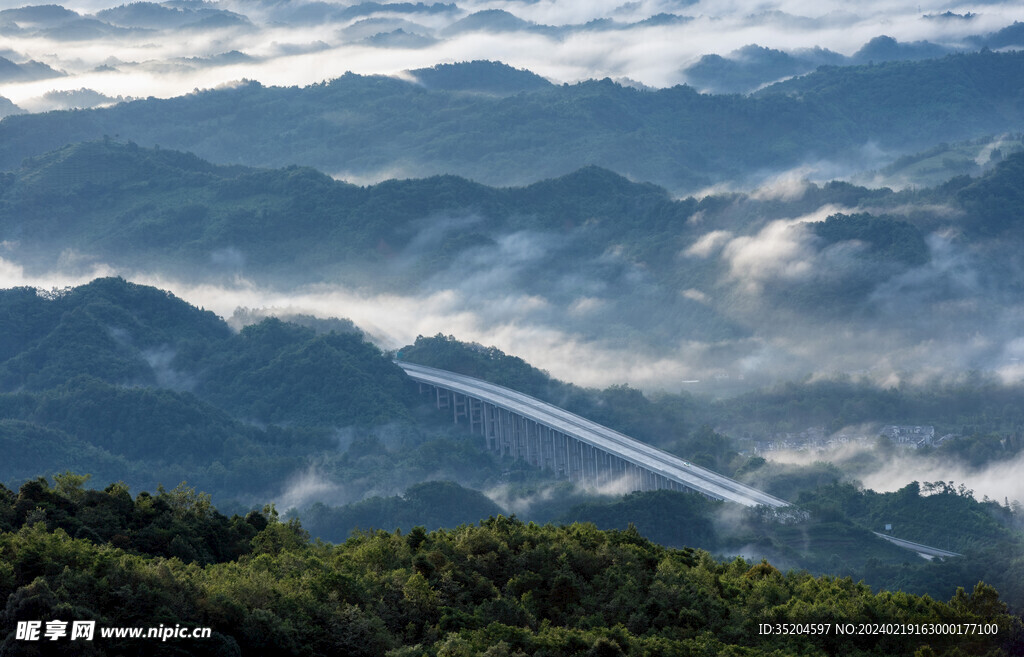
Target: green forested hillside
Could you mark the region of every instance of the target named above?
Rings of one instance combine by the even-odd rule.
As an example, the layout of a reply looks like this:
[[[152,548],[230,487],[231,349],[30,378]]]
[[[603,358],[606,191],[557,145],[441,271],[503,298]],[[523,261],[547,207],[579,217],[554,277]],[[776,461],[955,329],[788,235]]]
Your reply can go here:
[[[143,367],[137,361],[140,352],[167,344],[186,344],[191,341],[228,338],[229,328],[214,313],[202,311],[175,298],[169,293],[152,287],[129,284],[119,279],[99,279],[86,286],[39,294],[33,288],[14,288],[0,291],[0,329],[6,338],[0,345],[0,362],[4,363],[4,386],[38,387],[54,384],[74,375],[87,374],[103,377],[103,368],[130,370]],[[109,334],[87,355],[76,358],[59,350],[69,349],[103,331]],[[84,356],[103,360],[99,371],[76,361]],[[46,372],[59,367],[52,378],[46,378]],[[25,365],[19,369],[18,362],[10,362],[13,356]]]
[[[1016,654],[1020,649],[1020,619],[1007,614],[994,589],[979,582],[969,594],[960,588],[948,603],[901,593],[873,594],[868,587],[847,579],[781,572],[766,562],[716,562],[704,551],[666,549],[644,539],[634,530],[602,532],[590,525],[538,526],[500,516],[448,531],[366,532],[337,546],[310,542],[298,522],[281,523],[272,509],[229,519],[215,511],[204,497],[185,489],[133,497],[119,484],[102,491],[83,491],[80,480],[68,474],[51,490],[44,481],[27,484],[17,493],[0,488],[0,595],[8,601],[0,623],[4,652],[25,647],[13,634],[17,621],[71,616],[96,620],[98,627],[172,625],[212,628],[210,639],[166,641],[95,640],[96,654],[289,655],[405,655],[548,654],[571,655],[683,654],[814,655]],[[984,623],[997,625],[995,633],[972,635],[950,634],[838,635],[833,623]],[[829,634],[763,634],[761,623],[828,623]]]
[[[158,387],[196,395],[235,414],[270,422],[289,422],[308,425],[329,424],[343,418],[345,423],[369,425],[387,420],[404,420],[414,390],[400,371],[379,350],[354,333],[317,334],[315,330],[269,318],[234,334],[224,321],[209,311],[202,311],[162,291],[109,277],[76,288],[39,295],[34,289],[20,288],[0,291],[0,314],[12,337],[5,354],[0,354],[0,392],[56,390],[83,377],[117,385]]]
[[[434,274],[468,248],[493,245],[502,232],[525,231],[572,235],[569,251],[581,254],[603,250],[610,242],[639,224],[656,233],[676,230],[696,208],[696,201],[673,202],[662,188],[632,183],[610,172],[594,168],[521,189],[494,189],[451,176],[388,182],[363,188],[336,181],[309,169],[260,170],[214,166],[185,154],[110,141],[78,144],[28,161],[19,171],[0,180],[0,235],[18,241],[18,259],[34,254],[36,268],[57,257],[56,241],[89,257],[110,258],[137,267],[145,263],[178,273],[242,273],[305,282],[338,275],[362,283],[408,283]],[[303,268],[293,266],[301,254]]]
[[[969,183],[957,192],[957,198],[968,213],[971,219],[965,230],[970,234],[984,237],[1015,238],[1020,235],[1021,208],[1024,203],[1021,182],[1024,178],[1024,157],[1011,157],[990,176]]]
[[[0,467],[2,480],[19,481],[68,469],[148,487],[188,480],[224,499],[259,499],[279,494],[290,478],[305,470],[314,454],[335,453],[339,444],[335,431],[343,427],[371,440],[376,426],[407,424],[411,440],[430,440],[411,424],[416,389],[379,350],[354,333],[315,334],[315,330],[269,318],[235,335],[223,320],[154,288],[132,284],[120,279],[99,279],[83,287],[41,294],[26,287],[0,291],[0,318],[7,340],[0,358],[0,439],[12,454]]]
[[[942,563],[897,564],[878,555],[860,553],[860,559],[850,555],[824,567],[832,571],[855,572],[866,580],[891,589],[926,591],[939,596],[967,573],[995,582],[1006,599],[1014,600],[1014,607],[1024,606],[1024,538],[1020,504],[1005,505],[991,500],[977,501],[972,491],[962,484],[939,482],[913,482],[897,491],[883,494],[860,490],[848,484],[833,484],[800,494],[798,502],[815,517],[839,521],[881,533],[889,523],[895,536],[954,551],[965,555]]]
[[[374,425],[408,420],[415,389],[400,370],[392,365],[377,348],[355,333],[318,335],[312,330],[271,318],[244,328],[224,344],[210,343],[180,358],[184,368],[190,360],[195,368],[204,370],[202,380],[196,383],[195,394],[242,417],[251,417],[264,422],[344,426],[350,424]]]
[[[480,486],[503,470],[466,437],[420,405],[415,388],[382,353],[353,332],[318,334],[312,329],[268,318],[235,334],[219,319],[155,289],[102,278],[84,287],[41,295],[27,288],[0,292],[0,314],[8,340],[0,364],[0,404],[3,440],[12,446],[23,440],[34,446],[7,460],[4,475],[9,482],[69,469],[148,486],[187,479],[220,497],[271,493],[260,486],[282,486],[314,456],[332,473],[327,479],[358,481],[356,497],[366,493],[396,495],[431,473]],[[1019,388],[984,379],[956,384],[882,389],[867,383],[839,380],[787,384],[715,403],[686,394],[647,395],[622,384],[598,391],[565,384],[499,350],[436,335],[401,349],[400,358],[474,375],[531,394],[724,473],[756,477],[735,440],[822,425],[832,432],[858,423],[925,423],[959,436],[926,453],[976,466],[1012,458],[1022,449],[1016,409],[1024,395]],[[773,475],[762,482],[767,469],[756,474],[758,482],[786,498],[836,475]]]
[[[1019,91],[1003,85],[1020,72],[1020,51],[1008,58],[989,51],[968,55],[952,55],[944,58],[912,63],[895,61],[852,67],[822,67],[812,74],[798,77],[770,86],[755,95],[760,98],[789,97],[831,114],[835,123],[856,131],[866,141],[870,129],[872,138],[891,144],[919,144],[929,138],[934,142],[957,140],[967,133],[997,132],[992,127],[1005,120],[1008,126],[1020,126],[1014,106],[1021,98]],[[946,125],[952,139],[935,138],[934,127]]]
[[[0,444],[8,456],[0,464],[0,478],[15,485],[68,470],[137,489],[188,482],[243,511],[275,499],[305,521],[316,536],[343,542],[353,529],[452,527],[515,508],[537,521],[592,521],[604,528],[626,529],[631,523],[643,534],[667,545],[765,556],[782,565],[865,578],[874,587],[896,587],[941,597],[981,576],[999,586],[1015,606],[1024,605],[1024,595],[1008,575],[1018,571],[1019,512],[924,484],[910,493],[880,495],[835,485],[843,474],[834,467],[784,471],[738,453],[735,440],[711,427],[744,419],[774,424],[913,415],[960,420],[965,410],[1011,419],[997,410],[1016,398],[1013,389],[984,387],[877,391],[847,383],[795,385],[719,403],[682,394],[648,397],[627,385],[591,390],[559,382],[514,356],[447,337],[422,338],[401,350],[400,358],[455,370],[523,390],[724,473],[743,478],[801,504],[808,512],[791,526],[751,513],[731,513],[718,504],[685,493],[644,493],[619,500],[553,481],[550,475],[485,452],[478,438],[457,428],[417,399],[416,390],[389,359],[344,323],[345,333],[323,332],[270,318],[233,333],[220,319],[160,291],[117,279],[100,279],[80,288],[43,292],[22,288],[0,292],[0,315],[13,338],[0,363]],[[131,546],[132,533],[88,525],[104,514],[74,512],[61,500],[45,496],[19,507],[76,536],[127,536],[118,546]],[[909,555],[871,535],[884,517],[899,523],[901,536],[967,552],[967,558],[950,563],[897,568]],[[1019,441],[988,441],[983,433],[944,445],[938,451],[953,458],[1008,458]],[[187,537],[163,556],[217,553]],[[964,529],[952,537],[929,533],[936,514]],[[106,501],[96,491],[72,494],[78,500]],[[173,494],[190,500],[187,486]]]
[[[158,290],[117,279],[100,279],[79,288],[41,293],[24,287],[0,291],[0,314],[12,339],[0,363],[0,439],[18,452],[0,467],[2,480],[16,482],[69,469],[147,487],[187,480],[222,499],[255,500],[283,494],[311,476],[329,491],[329,501],[358,499],[365,494],[394,495],[425,479],[455,479],[478,487],[499,482],[504,468],[475,441],[423,407],[416,394],[416,388],[386,356],[356,333],[325,333],[269,317],[234,334],[221,319]],[[697,461],[731,472],[736,456],[725,437],[691,426],[688,411],[696,403],[680,396],[653,403],[636,390],[620,385],[599,393],[555,381],[521,361],[493,349],[484,352],[496,360],[492,371],[468,371],[554,401],[647,440],[691,454]],[[475,348],[446,338],[422,339],[406,353],[477,354]],[[427,362],[465,372],[457,362]],[[309,501],[301,496],[290,501],[303,506]],[[532,374],[505,376],[498,373],[515,371]]]
[[[985,53],[916,62],[888,62],[877,66],[831,67],[768,89],[754,97],[701,95],[687,86],[643,92],[604,80],[562,86],[542,85],[537,89],[504,97],[426,87],[394,78],[350,75],[306,88],[267,88],[251,81],[234,88],[200,92],[167,100],[147,99],[103,109],[8,117],[0,123],[0,169],[14,169],[23,159],[75,142],[116,134],[144,145],[189,150],[217,162],[264,166],[307,165],[327,172],[363,176],[382,171],[418,176],[449,172],[491,184],[525,184],[593,164],[679,191],[692,190],[732,175],[795,166],[812,159],[853,155],[869,141],[888,149],[924,149],[937,143],[1020,129],[1021,52]]]

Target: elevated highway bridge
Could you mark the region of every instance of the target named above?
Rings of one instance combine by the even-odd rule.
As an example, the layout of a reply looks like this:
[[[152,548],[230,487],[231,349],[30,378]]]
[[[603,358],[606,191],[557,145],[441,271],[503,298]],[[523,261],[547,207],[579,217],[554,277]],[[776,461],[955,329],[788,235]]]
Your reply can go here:
[[[664,489],[696,491],[714,499],[730,501],[750,507],[762,505],[777,508],[789,506],[786,501],[699,466],[560,408],[519,392],[475,378],[407,362],[395,361],[422,389],[432,391],[438,409],[450,411],[455,422],[468,424],[470,431],[482,434],[489,450],[553,471],[562,477],[588,485],[600,485],[612,482],[624,482],[628,490],[641,491]]]

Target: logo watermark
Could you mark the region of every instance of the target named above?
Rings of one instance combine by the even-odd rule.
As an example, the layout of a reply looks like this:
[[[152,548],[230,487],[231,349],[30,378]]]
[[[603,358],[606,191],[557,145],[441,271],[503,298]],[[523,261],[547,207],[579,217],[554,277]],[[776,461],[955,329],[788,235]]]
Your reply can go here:
[[[93,641],[96,636],[96,621],[31,620],[17,622],[15,639],[21,641],[57,641],[63,639],[71,641]],[[209,639],[213,631],[208,627],[184,627],[179,624],[172,626],[161,624],[157,627],[99,627],[99,639],[158,639],[163,642],[173,639]]]

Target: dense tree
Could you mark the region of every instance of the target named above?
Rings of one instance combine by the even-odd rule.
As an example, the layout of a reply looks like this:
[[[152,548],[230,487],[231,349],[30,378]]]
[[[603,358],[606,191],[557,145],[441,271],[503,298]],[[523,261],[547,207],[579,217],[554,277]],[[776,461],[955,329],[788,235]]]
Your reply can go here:
[[[186,489],[132,498],[117,484],[94,494],[81,488],[82,479],[66,474],[52,490],[42,481],[23,487],[18,496],[51,512],[64,509],[65,524],[104,503],[118,510],[94,522],[95,534],[73,538],[57,520],[39,521],[40,512],[28,514],[0,533],[0,592],[7,600],[0,622],[5,652],[26,647],[13,636],[17,621],[69,616],[97,620],[98,626],[177,624],[212,628],[212,639],[160,643],[96,639],[95,650],[120,654],[213,654],[261,652],[302,655],[425,653],[429,655],[565,654],[582,655],[720,653],[739,650],[745,654],[912,655],[928,647],[936,654],[1011,654],[1020,648],[1021,619],[1008,615],[995,590],[980,583],[968,594],[961,588],[947,604],[906,594],[876,594],[852,580],[781,572],[766,562],[718,562],[702,551],[665,549],[645,540],[632,526],[624,531],[599,531],[591,525],[539,526],[500,516],[449,531],[365,532],[337,546],[310,542],[298,522],[282,523],[270,509],[262,515],[228,519],[216,513],[204,497]],[[987,623],[998,627],[997,634],[857,635],[762,634],[760,623]],[[218,541],[230,544],[229,553],[200,561],[165,552]],[[137,542],[160,517],[181,525],[170,544]]]

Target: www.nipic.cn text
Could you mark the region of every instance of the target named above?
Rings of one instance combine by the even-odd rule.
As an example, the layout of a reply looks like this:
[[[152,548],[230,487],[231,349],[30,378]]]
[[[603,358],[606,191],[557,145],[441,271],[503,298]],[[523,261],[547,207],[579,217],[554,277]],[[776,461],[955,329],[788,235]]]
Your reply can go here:
[[[33,621],[18,621],[16,628],[16,640],[23,641],[93,641],[96,637],[96,621],[69,621],[57,620],[45,621],[35,620]],[[211,637],[211,627],[198,627],[166,626],[162,624],[157,627],[99,627],[99,639],[157,639],[164,641],[171,639],[203,639]]]

